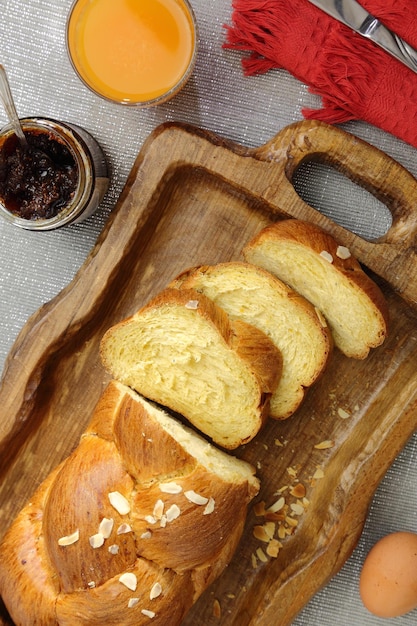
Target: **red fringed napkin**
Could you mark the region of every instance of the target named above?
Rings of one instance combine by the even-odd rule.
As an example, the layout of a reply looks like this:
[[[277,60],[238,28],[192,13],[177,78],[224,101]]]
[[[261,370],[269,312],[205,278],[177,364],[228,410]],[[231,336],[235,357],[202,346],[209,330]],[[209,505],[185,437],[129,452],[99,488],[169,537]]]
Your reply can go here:
[[[311,91],[321,96],[323,108],[319,110],[304,110],[303,115],[307,118],[319,119],[330,123],[340,123],[355,119],[368,122],[396,136],[417,148],[417,74],[370,41],[359,35],[305,0],[233,0],[232,26],[227,26],[227,38],[224,47],[252,52],[242,62],[245,75],[263,73],[273,68],[284,68],[301,81],[310,86]],[[417,13],[415,2],[411,0],[359,0],[363,7],[417,49]]]

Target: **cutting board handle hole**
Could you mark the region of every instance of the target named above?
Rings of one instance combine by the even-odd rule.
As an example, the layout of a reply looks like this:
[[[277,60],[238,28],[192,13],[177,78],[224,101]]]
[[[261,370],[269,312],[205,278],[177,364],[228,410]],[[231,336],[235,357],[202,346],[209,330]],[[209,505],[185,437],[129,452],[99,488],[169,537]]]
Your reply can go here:
[[[388,207],[366,190],[329,165],[320,162],[306,161],[299,166],[293,176],[292,183],[297,194],[308,204],[336,223],[368,241],[373,241],[386,234],[392,226],[392,215]]]

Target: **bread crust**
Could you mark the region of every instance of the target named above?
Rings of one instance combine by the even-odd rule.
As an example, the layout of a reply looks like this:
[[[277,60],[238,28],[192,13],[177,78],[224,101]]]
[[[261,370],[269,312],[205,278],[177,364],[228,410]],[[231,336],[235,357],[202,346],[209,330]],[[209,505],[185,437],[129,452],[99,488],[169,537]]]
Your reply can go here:
[[[381,290],[365,271],[348,249],[341,245],[328,233],[316,225],[298,219],[286,219],[277,222],[261,230],[243,249],[243,254],[246,260],[266,269],[288,284],[308,299],[323,312],[332,331],[336,346],[349,357],[364,359],[368,354],[370,349],[381,345],[387,336],[389,321],[389,313],[386,300]],[[283,269],[284,263],[281,258],[289,244],[296,246],[298,258],[294,252],[291,258],[295,266],[300,259],[307,263],[307,254],[313,253],[322,265],[326,274],[329,288],[328,292],[318,296],[312,294],[314,279],[310,279],[310,285],[300,271],[300,276],[290,278],[287,270]],[[337,286],[332,292],[334,297],[332,305],[330,294],[330,286],[336,281],[345,288],[346,300],[346,315],[342,322],[345,327],[345,338],[341,338],[339,331],[340,319],[336,321],[332,318],[337,290]],[[374,331],[367,333],[364,327],[362,340],[356,345],[350,345],[348,338],[350,332],[353,336],[368,316],[374,325]],[[358,297],[363,300],[364,319],[353,318],[349,307],[352,301]],[[286,259],[287,267],[291,264]]]
[[[153,625],[180,624],[190,607],[209,584],[221,573],[232,557],[242,533],[248,504],[260,488],[252,467],[210,446],[197,435],[120,383],[111,381],[100,400],[90,424],[73,453],[43,482],[7,532],[0,546],[0,593],[16,625],[102,626],[123,624],[129,626],[149,624],[148,610],[154,612]],[[101,545],[92,546],[90,540],[97,532],[104,517],[112,522],[112,529]],[[110,502],[108,494],[115,491],[123,495],[129,504],[129,512],[118,511]],[[188,491],[215,502],[207,513],[205,504],[186,499]],[[136,574],[137,589],[127,588],[119,579],[125,573]],[[68,535],[78,530],[78,539],[67,545],[59,545],[59,539]],[[178,506],[179,514],[171,519],[168,512]],[[210,460],[220,468],[218,472],[209,468]],[[166,484],[182,488],[168,490]]]
[[[209,266],[205,265],[187,269],[171,282],[170,287],[181,289],[193,289],[204,294],[225,310],[231,319],[244,321],[266,333],[281,352],[283,360],[282,376],[271,398],[270,407],[270,417],[277,419],[286,419],[294,413],[303,401],[307,390],[322,374],[332,353],[333,345],[332,335],[323,317],[312,304],[269,272],[250,263],[232,261]]]
[[[251,440],[259,432],[268,416],[271,395],[277,386],[282,372],[282,355],[270,339],[260,330],[238,320],[230,320],[227,314],[210,299],[194,290],[166,288],[131,317],[110,328],[103,336],[100,353],[103,364],[113,377],[130,386],[146,397],[180,414],[217,444],[228,449],[233,449]],[[209,409],[207,396],[213,396],[213,385],[216,390],[216,408]],[[239,412],[236,405],[236,398],[248,405]],[[233,377],[232,364],[240,377]],[[198,384],[201,391],[200,397],[194,387]],[[153,350],[150,357],[146,349]]]

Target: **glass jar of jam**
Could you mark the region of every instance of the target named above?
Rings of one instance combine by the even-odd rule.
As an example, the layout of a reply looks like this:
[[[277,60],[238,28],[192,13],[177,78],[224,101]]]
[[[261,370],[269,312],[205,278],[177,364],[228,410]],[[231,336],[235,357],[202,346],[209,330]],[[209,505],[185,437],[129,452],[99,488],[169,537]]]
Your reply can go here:
[[[99,205],[108,187],[109,179],[105,156],[100,146],[92,136],[79,126],[46,118],[33,117],[22,119],[21,123],[27,142],[27,146],[23,146],[9,125],[0,131],[0,214],[10,222],[24,229],[45,231],[81,221],[92,215]]]

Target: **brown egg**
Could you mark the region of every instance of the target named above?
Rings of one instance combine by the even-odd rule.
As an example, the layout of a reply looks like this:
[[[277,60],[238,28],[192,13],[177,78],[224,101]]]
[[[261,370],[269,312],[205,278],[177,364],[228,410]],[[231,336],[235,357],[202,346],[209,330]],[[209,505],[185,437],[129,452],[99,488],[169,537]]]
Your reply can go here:
[[[386,536],[376,543],[369,553],[365,560],[360,577],[360,593],[363,604],[370,612],[382,618],[397,617],[405,614],[417,608],[417,534],[409,532],[397,532]]]

